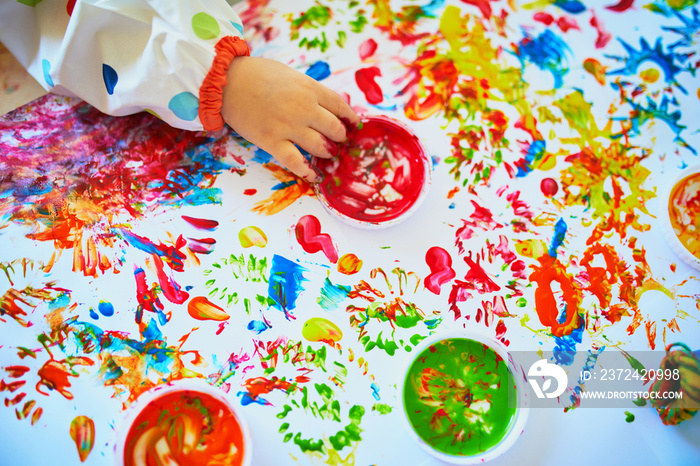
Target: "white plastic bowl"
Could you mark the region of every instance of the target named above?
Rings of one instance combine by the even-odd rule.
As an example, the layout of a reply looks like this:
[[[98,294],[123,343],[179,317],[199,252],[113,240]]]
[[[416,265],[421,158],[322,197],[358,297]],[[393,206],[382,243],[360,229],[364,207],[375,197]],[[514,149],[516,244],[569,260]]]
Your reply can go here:
[[[664,237],[670,247],[677,256],[685,263],[696,270],[700,272],[700,259],[692,254],[680,240],[674,231],[670,218],[669,207],[671,195],[675,187],[687,178],[693,176],[700,174],[700,165],[685,168],[663,191],[660,197],[659,210],[658,216]],[[700,237],[700,232],[697,233]]]
[[[402,420],[409,433],[419,446],[433,457],[443,462],[460,466],[467,465],[481,464],[495,459],[510,449],[523,432],[529,413],[527,393],[525,387],[525,379],[522,372],[501,343],[489,337],[470,331],[459,331],[439,332],[421,342],[405,361],[400,373],[402,378],[397,386],[399,387],[401,401],[400,406]],[[473,455],[451,455],[438,450],[421,438],[412,427],[404,402],[404,388],[408,372],[411,366],[421,353],[435,343],[452,339],[466,339],[478,342],[490,347],[506,362],[516,384],[517,396],[517,406],[515,415],[502,439],[495,445],[486,451]]]

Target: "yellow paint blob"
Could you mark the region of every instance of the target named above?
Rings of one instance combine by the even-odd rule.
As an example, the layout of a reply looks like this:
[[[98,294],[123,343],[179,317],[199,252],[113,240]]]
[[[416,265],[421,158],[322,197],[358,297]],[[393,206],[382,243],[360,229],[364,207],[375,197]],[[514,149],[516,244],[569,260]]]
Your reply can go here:
[[[641,79],[648,83],[655,83],[660,77],[660,72],[655,68],[650,68],[640,72],[640,75]]]
[[[606,78],[606,67],[602,66],[597,60],[590,58],[584,61],[583,66],[585,70],[589,73],[594,76],[598,83],[605,86]]]
[[[259,228],[255,226],[250,226],[242,228],[239,232],[239,239],[240,243],[244,248],[248,248],[254,246],[258,247],[263,248],[267,245],[267,238],[264,232]]]
[[[320,341],[328,343],[341,341],[342,337],[342,332],[338,326],[329,320],[321,317],[314,317],[307,320],[304,324],[302,331],[302,335],[306,340],[316,342]]]
[[[337,270],[341,273],[347,275],[351,275],[357,273],[361,270],[363,263],[355,254],[350,253],[342,256],[338,261],[337,266]]]
[[[536,258],[540,257],[548,252],[548,248],[545,242],[541,240],[530,239],[528,240],[520,240],[515,243],[515,248],[519,255],[526,257],[532,258]]]

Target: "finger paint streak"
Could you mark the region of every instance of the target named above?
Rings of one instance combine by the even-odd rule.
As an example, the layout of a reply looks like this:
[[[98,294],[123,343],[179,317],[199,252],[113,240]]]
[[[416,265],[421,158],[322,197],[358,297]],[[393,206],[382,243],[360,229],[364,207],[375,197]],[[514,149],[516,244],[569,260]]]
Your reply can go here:
[[[241,229],[238,235],[239,241],[242,247],[247,248],[254,246],[264,248],[267,244],[268,239],[264,232],[259,228],[255,226],[249,226]]]
[[[182,215],[181,218],[191,225],[198,229],[210,231],[215,230],[219,226],[219,222],[215,220],[198,218]]]
[[[307,215],[300,218],[297,223],[295,228],[296,238],[298,242],[306,252],[311,253],[322,251],[332,263],[338,263],[338,250],[331,237],[325,233],[321,233],[321,225],[319,219],[312,215]]]
[[[84,462],[88,457],[94,445],[95,435],[95,425],[93,420],[86,416],[76,416],[71,422],[69,432],[70,436],[76,445],[79,456],[81,462]]]
[[[567,274],[565,267],[558,259],[549,255],[543,255],[538,259],[540,266],[534,266],[534,270],[528,279],[538,284],[535,293],[536,310],[540,321],[543,325],[551,329],[552,334],[559,337],[570,334],[574,329],[578,328],[581,322],[580,309],[582,298],[582,291],[571,275]],[[558,282],[565,305],[563,319],[560,319],[560,307],[551,287],[551,282]]]

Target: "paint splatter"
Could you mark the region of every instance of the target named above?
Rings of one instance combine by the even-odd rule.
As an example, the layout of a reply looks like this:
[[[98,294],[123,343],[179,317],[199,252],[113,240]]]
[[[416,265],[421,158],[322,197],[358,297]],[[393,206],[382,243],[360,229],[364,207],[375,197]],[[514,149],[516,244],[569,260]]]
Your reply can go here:
[[[239,240],[242,247],[247,248],[254,246],[264,248],[267,244],[268,239],[264,232],[259,228],[255,226],[250,226],[240,229],[238,236]]]
[[[200,296],[196,296],[191,299],[187,305],[187,309],[190,316],[198,320],[209,320],[222,321],[227,320],[231,317],[226,313],[224,309],[208,300],[206,297]]]
[[[425,259],[430,269],[430,274],[424,278],[425,287],[433,293],[439,295],[441,290],[441,286],[450,281],[457,275],[452,266],[452,259],[448,252],[442,248],[437,246],[429,249],[426,253]]]
[[[306,340],[316,342],[320,341],[333,346],[342,339],[343,334],[339,327],[331,321],[325,318],[319,317],[313,317],[306,321],[302,329],[302,335]]]
[[[341,273],[347,275],[352,275],[357,273],[361,270],[363,263],[356,255],[352,253],[348,253],[339,258],[337,266],[337,270]]]

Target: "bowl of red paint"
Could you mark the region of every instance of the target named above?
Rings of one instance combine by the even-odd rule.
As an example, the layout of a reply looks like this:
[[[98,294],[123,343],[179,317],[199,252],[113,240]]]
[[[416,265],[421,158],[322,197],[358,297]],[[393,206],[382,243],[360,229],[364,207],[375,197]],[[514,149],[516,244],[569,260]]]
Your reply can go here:
[[[408,126],[397,120],[382,115],[372,116],[362,115],[358,127],[349,131],[347,141],[340,146],[339,153],[331,159],[314,158],[312,164],[325,178],[314,186],[317,197],[328,212],[342,221],[356,227],[368,229],[385,228],[399,223],[416,211],[427,195],[431,184],[432,160],[428,152],[420,140]]]
[[[474,332],[456,331],[434,335],[425,340],[412,352],[413,356],[407,359],[399,386],[402,396],[401,411],[403,420],[411,437],[428,453],[442,462],[459,465],[471,465],[493,460],[507,451],[523,433],[528,415],[527,398],[524,386],[524,378],[520,376],[515,363],[500,342]]]
[[[662,227],[662,231],[667,242],[676,255],[684,262],[696,270],[700,271],[700,165],[686,168],[679,174],[665,191],[661,198],[661,203],[659,211],[659,217]]]
[[[155,387],[141,395],[126,411],[115,445],[115,464],[119,466],[134,466],[157,464],[200,466],[212,464],[225,464],[233,466],[250,466],[252,462],[252,442],[247,423],[222,391],[199,379],[184,379]]]

